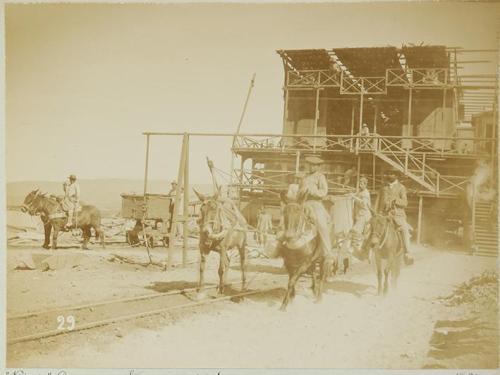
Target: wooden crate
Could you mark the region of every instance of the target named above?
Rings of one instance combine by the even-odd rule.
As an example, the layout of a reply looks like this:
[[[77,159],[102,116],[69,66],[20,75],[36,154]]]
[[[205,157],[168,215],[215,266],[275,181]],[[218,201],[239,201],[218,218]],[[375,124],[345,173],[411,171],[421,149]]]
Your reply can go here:
[[[146,194],[147,199],[146,200],[147,204],[146,209],[146,219],[161,219],[165,221],[170,218],[170,203],[172,198],[166,195],[160,194]],[[121,194],[122,200],[122,217],[133,219],[143,219],[145,202],[144,195]]]

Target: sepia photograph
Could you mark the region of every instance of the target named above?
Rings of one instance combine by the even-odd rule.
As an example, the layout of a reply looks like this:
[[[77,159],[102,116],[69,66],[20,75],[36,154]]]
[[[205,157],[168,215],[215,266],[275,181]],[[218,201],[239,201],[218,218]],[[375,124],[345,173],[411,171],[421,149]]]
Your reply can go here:
[[[456,375],[498,374],[500,354],[499,331],[498,115],[500,2],[335,1],[312,3],[183,3],[3,3],[4,39],[4,198],[3,253],[6,374],[54,374],[83,370],[88,374],[123,368],[125,374],[174,369],[249,369],[416,370],[420,373],[447,370]]]

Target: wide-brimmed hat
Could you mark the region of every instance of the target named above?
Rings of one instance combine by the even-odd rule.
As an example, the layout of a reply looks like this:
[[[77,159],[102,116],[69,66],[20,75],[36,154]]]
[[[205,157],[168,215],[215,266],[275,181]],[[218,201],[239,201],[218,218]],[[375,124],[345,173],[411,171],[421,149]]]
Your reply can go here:
[[[76,180],[76,175],[72,174],[69,176],[70,181],[71,180]]]
[[[308,163],[315,165],[319,165],[324,163],[324,161],[320,158],[316,156],[310,155],[312,156],[306,156],[305,161]]]

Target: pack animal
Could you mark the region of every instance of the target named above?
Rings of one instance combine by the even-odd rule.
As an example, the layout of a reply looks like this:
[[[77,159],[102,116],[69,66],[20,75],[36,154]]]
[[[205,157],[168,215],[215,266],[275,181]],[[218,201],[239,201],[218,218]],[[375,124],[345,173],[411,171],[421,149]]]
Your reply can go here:
[[[40,215],[44,224],[45,238],[43,248],[49,248],[50,236],[52,231],[52,249],[57,249],[57,239],[59,234],[64,228],[68,219],[62,208],[61,203],[55,198],[45,194],[36,189],[29,193],[24,200],[21,210],[32,215]],[[93,228],[96,234],[96,239],[99,239],[103,248],[105,248],[104,238],[104,234],[101,228],[101,216],[100,212],[95,206],[89,205],[83,205],[81,210],[78,214],[77,222],[78,228],[82,229],[83,235],[83,240],[82,249],[88,249],[88,245],[91,235],[91,229]]]
[[[242,228],[235,216],[240,212],[235,212],[236,208],[227,200],[219,199],[219,191],[212,197],[207,197],[195,190],[195,192],[202,203],[198,222],[200,229],[199,243],[200,255],[199,284],[198,290],[203,292],[204,284],[204,276],[206,265],[206,258],[212,250],[219,253],[220,259],[218,272],[219,276],[218,293],[223,295],[230,261],[227,251],[236,247],[239,252],[241,270],[242,290],[246,290],[246,260],[247,256],[246,241],[247,241],[245,228]]]
[[[392,218],[388,215],[375,214],[370,221],[370,232],[367,245],[374,249],[374,256],[376,268],[378,285],[378,295],[387,294],[389,289],[389,275],[391,275],[392,285],[396,288],[403,256],[402,240],[394,223]]]
[[[289,279],[286,293],[281,305],[280,310],[285,311],[289,303],[295,296],[295,290],[296,284],[300,278],[304,273],[309,272],[312,276],[312,287],[317,303],[322,299],[323,285],[329,270],[325,256],[321,250],[318,232],[310,219],[304,204],[305,197],[299,198],[297,201],[289,200],[283,193],[281,198],[284,204],[283,216],[284,232],[278,243],[279,250],[279,254],[284,260],[285,267],[289,275]],[[319,276],[316,267],[319,262]]]

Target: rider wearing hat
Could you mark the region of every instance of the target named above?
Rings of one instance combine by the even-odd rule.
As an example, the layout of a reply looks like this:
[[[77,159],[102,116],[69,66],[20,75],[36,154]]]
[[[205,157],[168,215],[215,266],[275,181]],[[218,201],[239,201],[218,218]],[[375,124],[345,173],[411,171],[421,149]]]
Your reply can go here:
[[[318,231],[319,236],[324,255],[329,258],[332,258],[332,253],[330,239],[330,229],[329,227],[330,217],[323,204],[322,201],[327,196],[328,190],[327,180],[324,174],[320,171],[323,160],[315,156],[308,156],[305,159],[309,167],[309,172],[301,181],[299,193],[301,195],[305,195],[305,200],[304,205],[308,210]]]
[[[79,204],[80,196],[80,189],[78,184],[76,181],[77,177],[73,174],[71,174],[68,179],[63,185],[63,189],[65,193],[65,196],[63,200],[63,207],[68,213],[68,219],[66,224],[66,228],[70,228],[74,225],[73,220],[75,213]]]
[[[375,204],[375,210],[380,213],[391,215],[394,221],[401,233],[403,241],[403,245],[405,253],[405,263],[410,264],[414,261],[411,255],[410,242],[410,227],[407,221],[405,210],[408,204],[406,188],[399,182],[398,177],[399,171],[392,169],[387,172],[387,183],[380,191]]]

